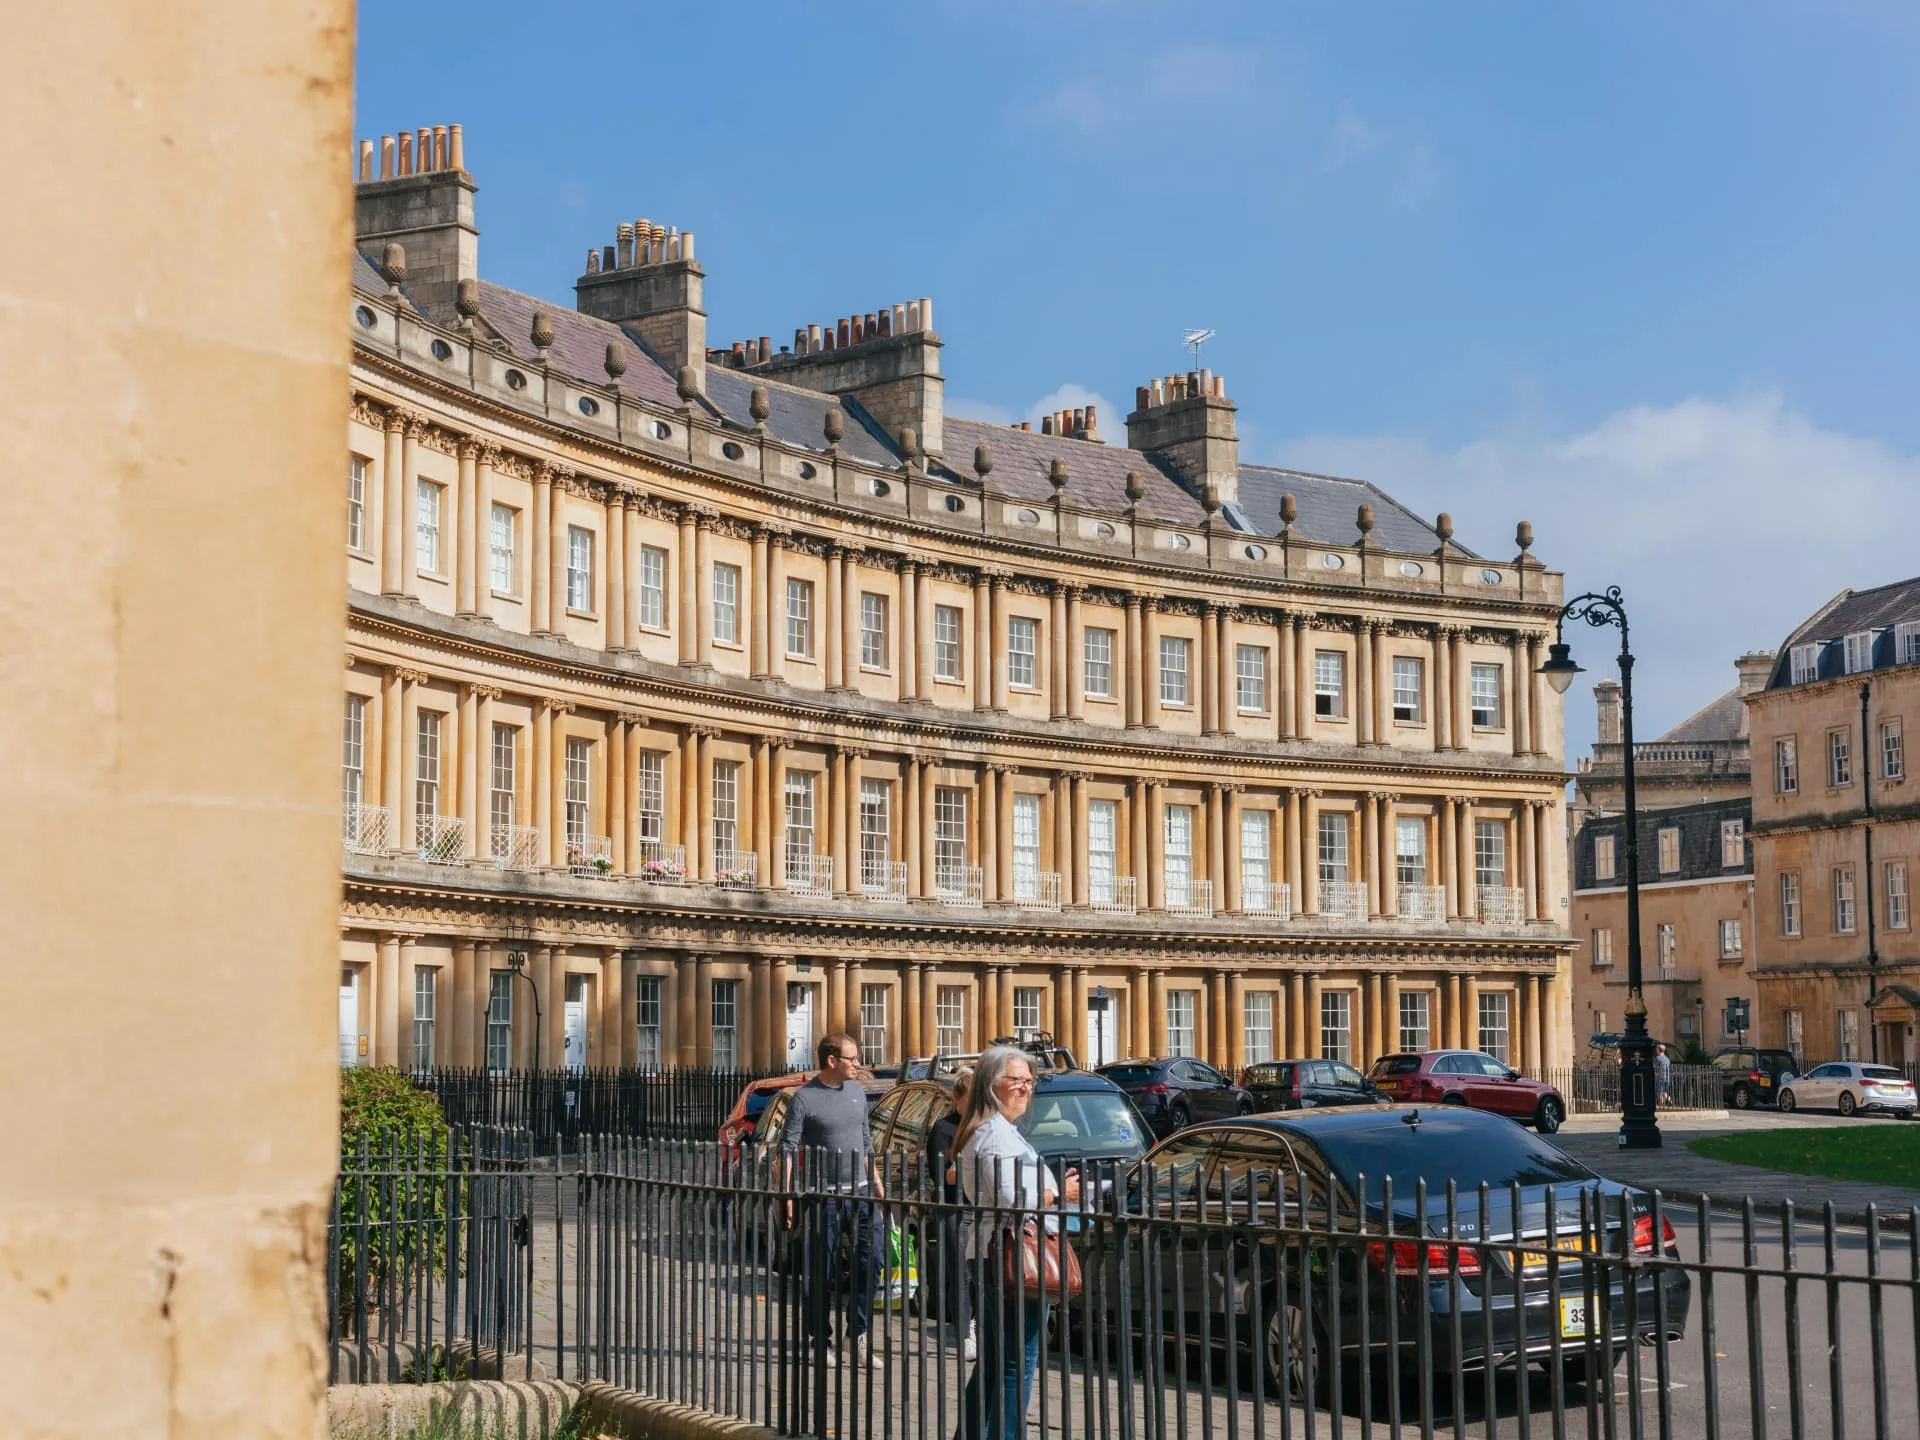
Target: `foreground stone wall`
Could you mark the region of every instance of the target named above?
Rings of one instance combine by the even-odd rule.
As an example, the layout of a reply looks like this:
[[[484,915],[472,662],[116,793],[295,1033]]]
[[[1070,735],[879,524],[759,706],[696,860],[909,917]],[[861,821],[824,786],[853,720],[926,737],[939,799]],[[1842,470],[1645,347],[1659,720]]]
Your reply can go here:
[[[338,674],[344,596],[338,561],[348,274],[352,4],[337,0],[288,7],[218,0],[161,8],[115,0],[81,0],[39,13],[0,50],[0,167],[17,202],[0,212],[0,527],[10,554],[0,576],[0,975],[11,1009],[0,1069],[0,1429],[22,1436],[312,1437],[322,1425],[323,1224],[335,1149],[335,1082],[329,974],[336,967]]]

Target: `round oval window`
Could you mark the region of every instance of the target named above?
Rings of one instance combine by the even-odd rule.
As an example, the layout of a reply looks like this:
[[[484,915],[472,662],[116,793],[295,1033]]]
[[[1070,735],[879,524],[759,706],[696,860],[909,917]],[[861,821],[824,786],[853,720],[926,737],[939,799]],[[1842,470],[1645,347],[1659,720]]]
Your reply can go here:
[[[664,440],[671,438],[672,432],[671,427],[663,421],[654,421],[652,427],[652,433],[655,439]]]
[[[1336,570],[1344,568],[1345,564],[1344,558],[1340,555],[1328,553],[1322,555],[1322,563],[1325,568]]]
[[[798,465],[799,479],[810,480],[816,477],[817,473],[816,467],[809,462],[802,462]]]
[[[1266,558],[1267,552],[1265,548],[1256,544],[1250,544],[1244,547],[1244,553],[1246,558],[1253,561],[1260,561]]]
[[[505,373],[505,380],[508,387],[516,391],[525,389],[527,384],[526,376],[518,370],[509,368]]]
[[[738,460],[743,458],[744,452],[743,447],[736,442],[728,441],[722,445],[722,452],[725,457],[731,460]]]
[[[891,487],[887,481],[875,477],[870,483],[870,493],[876,497],[884,497],[890,494]]]
[[[1496,569],[1483,569],[1480,575],[1482,583],[1489,586],[1497,586],[1502,583],[1502,574]]]
[[[363,305],[357,307],[355,311],[356,321],[364,328],[373,328],[375,324],[375,317],[373,311],[368,307]]]
[[[578,399],[578,408],[582,414],[589,417],[596,416],[599,412],[600,407],[597,401],[590,397],[583,396]]]
[[[1096,524],[1095,529],[1096,537],[1103,539],[1114,539],[1117,533],[1114,526],[1110,522],[1101,521]]]
[[[452,358],[452,349],[445,341],[437,338],[431,342],[430,351],[434,359],[444,362]]]
[[[1023,509],[1016,512],[1014,518],[1017,523],[1024,526],[1038,525],[1040,517],[1036,511],[1029,509]]]
[[[952,513],[962,513],[965,509],[965,503],[962,497],[955,495],[946,495],[945,500],[945,508]]]
[[[1188,535],[1176,533],[1169,536],[1169,547],[1178,550],[1186,550],[1191,548],[1192,542]]]
[[[1419,562],[1411,560],[1404,560],[1399,567],[1400,573],[1407,578],[1420,578],[1424,573],[1424,568]]]

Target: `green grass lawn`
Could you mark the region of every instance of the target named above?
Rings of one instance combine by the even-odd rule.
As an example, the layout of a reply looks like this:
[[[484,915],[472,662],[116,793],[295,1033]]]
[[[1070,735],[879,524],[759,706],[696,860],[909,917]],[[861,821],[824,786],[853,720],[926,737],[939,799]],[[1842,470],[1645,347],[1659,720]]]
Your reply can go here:
[[[1787,1172],[1920,1188],[1920,1121],[1904,1122],[1890,1119],[1863,1122],[1837,1128],[1768,1130],[1690,1140],[1686,1148],[1703,1157]]]

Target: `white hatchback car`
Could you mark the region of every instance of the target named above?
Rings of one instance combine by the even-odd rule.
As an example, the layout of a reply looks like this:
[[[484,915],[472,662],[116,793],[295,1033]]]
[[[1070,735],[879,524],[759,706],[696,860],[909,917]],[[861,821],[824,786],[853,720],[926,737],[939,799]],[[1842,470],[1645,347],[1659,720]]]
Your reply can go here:
[[[1809,1073],[1782,1083],[1776,1102],[1781,1113],[1802,1109],[1832,1109],[1847,1117],[1860,1111],[1888,1113],[1911,1120],[1920,1106],[1920,1095],[1899,1069],[1884,1065],[1858,1062],[1830,1062],[1814,1067]]]

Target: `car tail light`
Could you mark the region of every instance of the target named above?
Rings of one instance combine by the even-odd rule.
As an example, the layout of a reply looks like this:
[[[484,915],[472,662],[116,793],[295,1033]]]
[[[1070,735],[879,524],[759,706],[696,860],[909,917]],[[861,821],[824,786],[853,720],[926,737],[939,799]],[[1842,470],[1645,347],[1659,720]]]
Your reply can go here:
[[[1391,1245],[1391,1270],[1395,1276],[1417,1276],[1420,1272],[1421,1255],[1424,1249],[1426,1269],[1429,1276],[1446,1276],[1449,1272],[1449,1245],[1434,1243],[1423,1244],[1413,1241],[1393,1241]],[[1475,1247],[1458,1246],[1458,1274],[1465,1276],[1478,1276],[1481,1272],[1480,1253]],[[1368,1245],[1368,1260],[1372,1267],[1383,1272],[1388,1269],[1388,1242],[1375,1241]]]
[[[1635,1218],[1632,1235],[1633,1250],[1640,1254],[1653,1254],[1655,1249],[1653,1238],[1653,1218],[1651,1214],[1642,1214]],[[1663,1215],[1660,1222],[1662,1247],[1670,1247],[1676,1243],[1676,1233],[1669,1220]]]
[[[1302,1090],[1301,1067],[1294,1066],[1291,1077],[1291,1098],[1297,1099],[1301,1098]]]
[[[1757,1082],[1764,1078],[1762,1073],[1757,1070],[1749,1071],[1749,1081]]]

